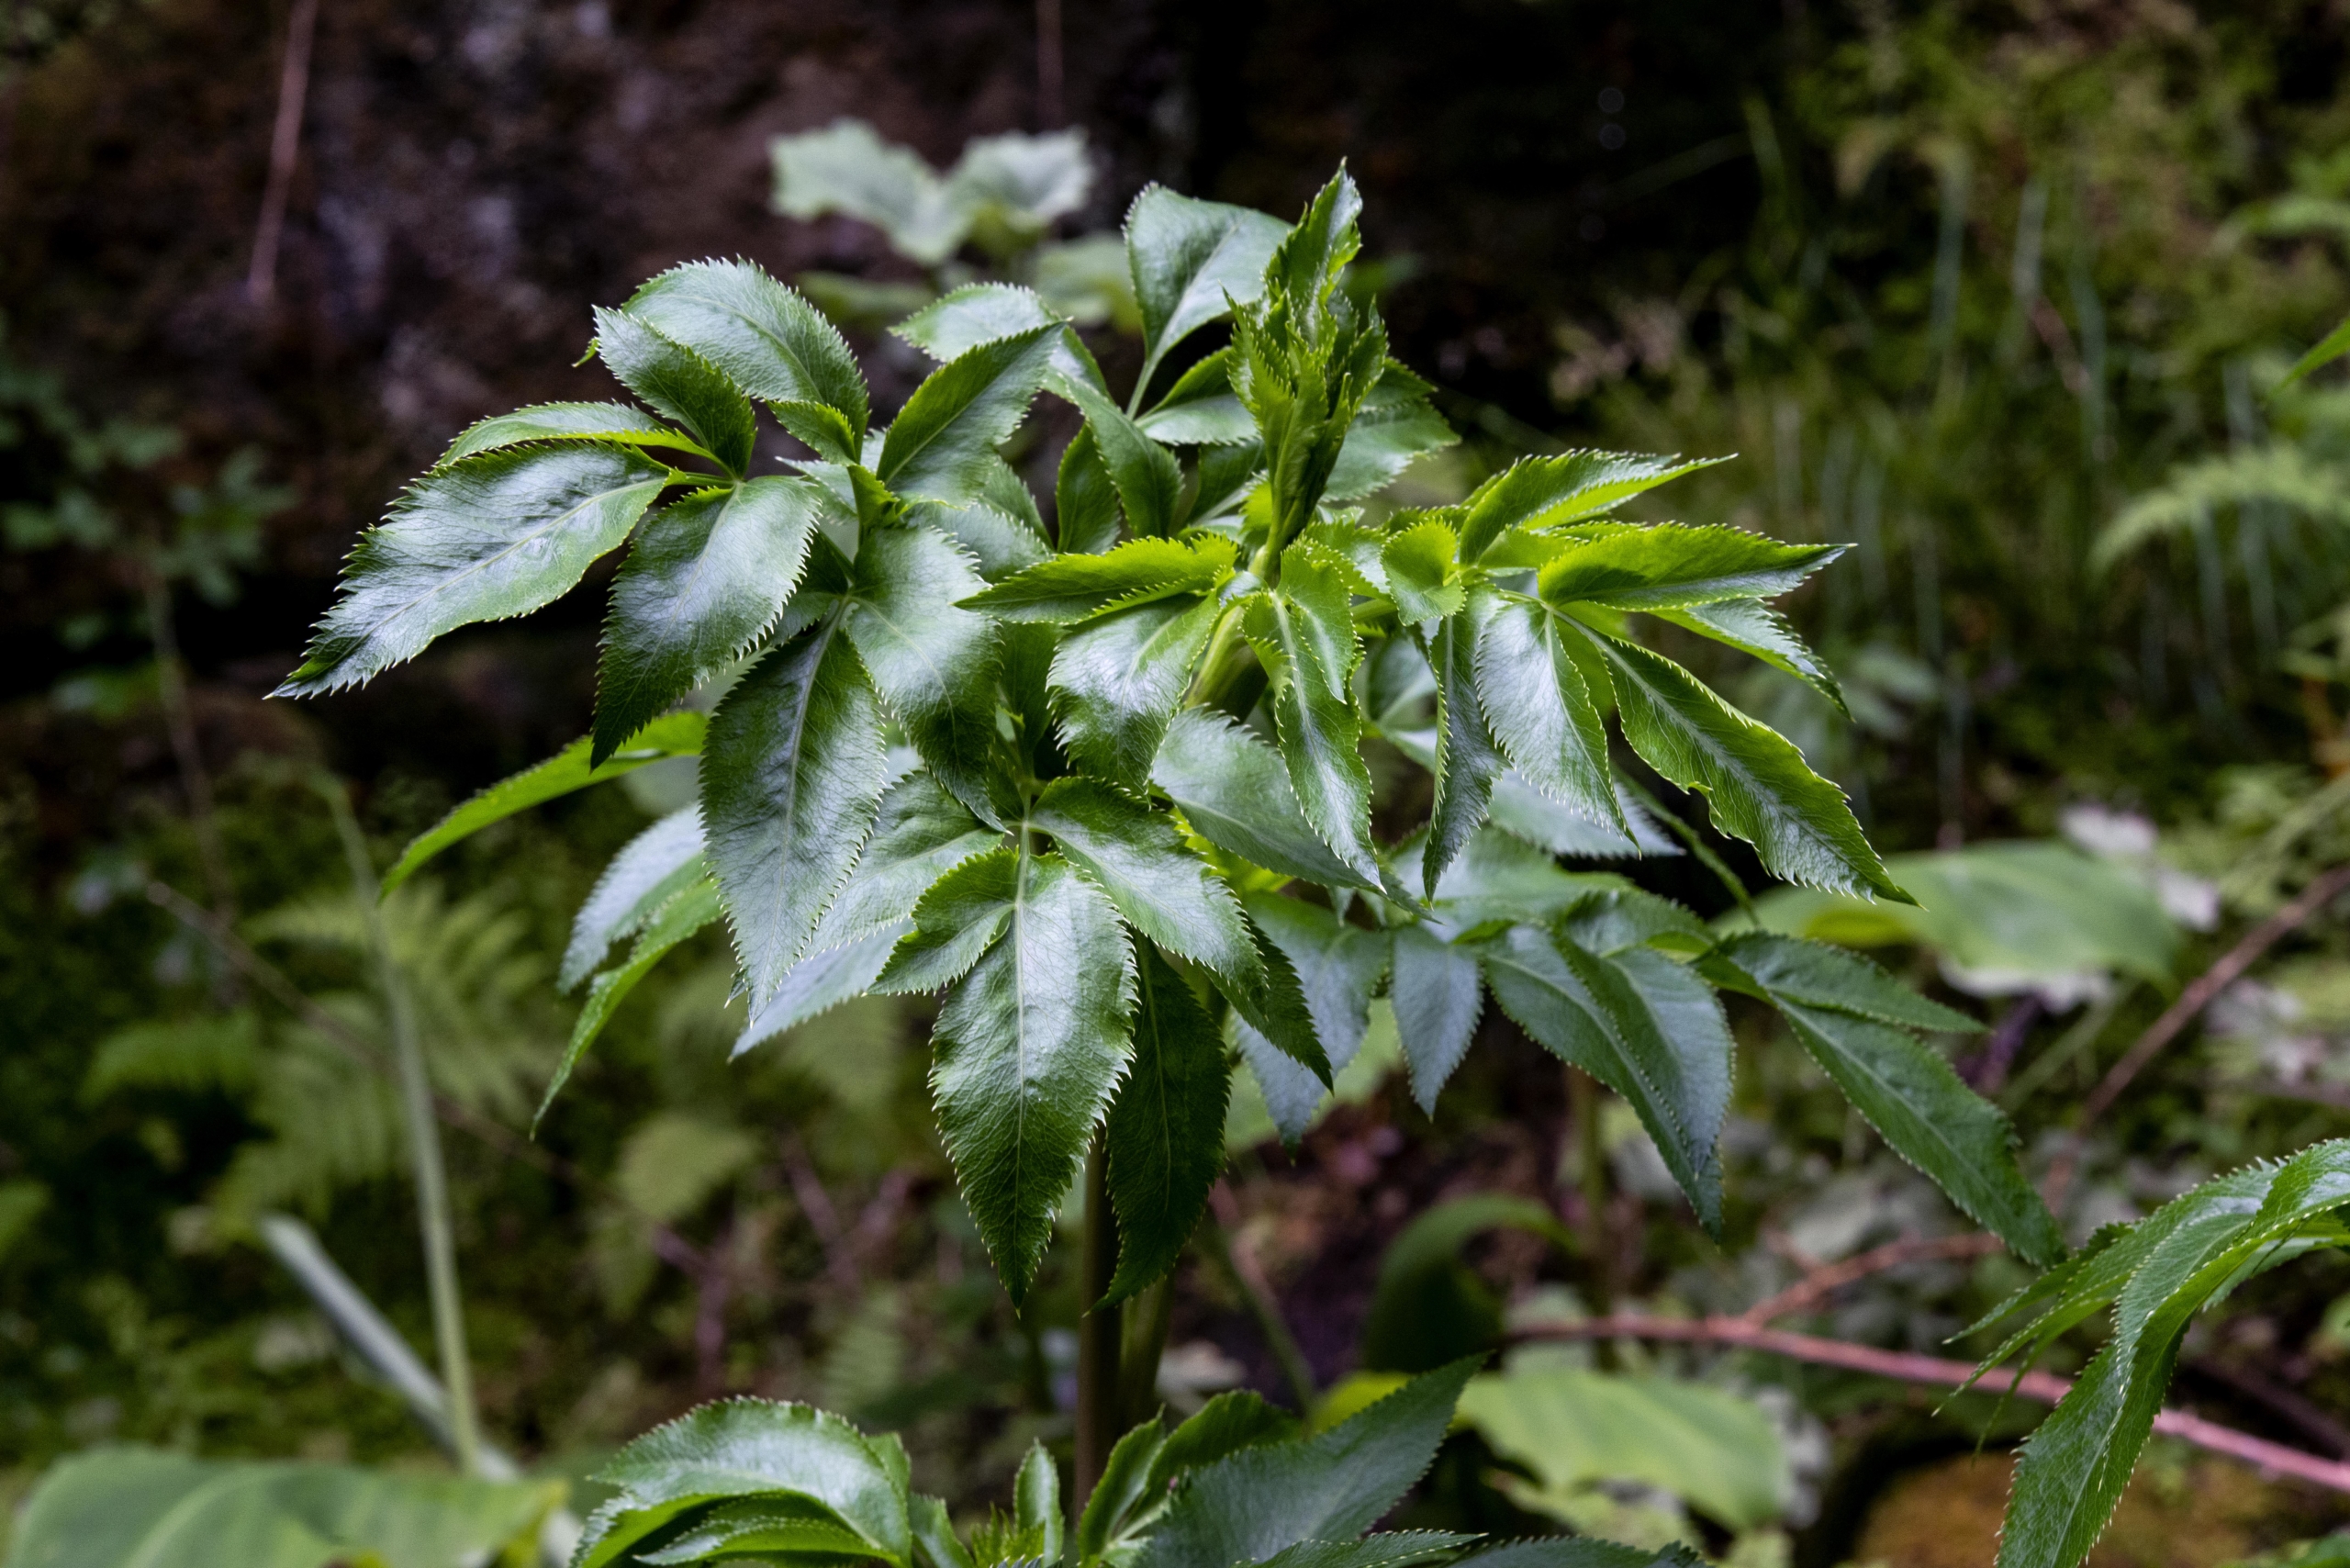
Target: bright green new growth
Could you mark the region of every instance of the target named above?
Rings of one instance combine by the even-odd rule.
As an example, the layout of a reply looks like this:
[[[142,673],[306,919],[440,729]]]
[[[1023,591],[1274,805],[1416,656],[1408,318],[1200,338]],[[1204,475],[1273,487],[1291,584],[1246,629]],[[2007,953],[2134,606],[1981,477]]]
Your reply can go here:
[[[699,804],[625,849],[581,915],[563,978],[592,981],[564,1076],[651,964],[723,912],[753,1014],[738,1052],[867,991],[940,992],[931,1090],[961,1188],[1007,1289],[1025,1294],[1087,1150],[1101,1148],[1119,1247],[1108,1302],[1138,1293],[1173,1269],[1219,1175],[1231,1071],[1246,1061],[1285,1137],[1298,1137],[1365,1036],[1371,1001],[1387,988],[1418,1099],[1430,1107],[1468,1046],[1488,990],[1530,1036],[1627,1098],[1707,1227],[1718,1228],[1734,1043],[1716,988],[1767,1001],[1889,1142],[2029,1260],[2054,1262],[2062,1243],[2014,1162],[2009,1126],[1912,1033],[1967,1026],[1853,958],[1709,928],[1617,878],[1562,870],[1556,853],[1638,854],[1657,830],[1627,793],[1610,738],[1707,802],[1714,822],[1790,882],[1906,901],[1836,790],[1791,745],[1639,639],[1651,615],[1834,689],[1819,661],[1766,606],[1839,553],[1722,528],[1620,522],[1609,510],[1698,464],[1588,452],[1516,464],[1458,505],[1369,522],[1351,501],[1452,436],[1341,277],[1358,248],[1359,196],[1342,173],[1288,230],[1260,214],[1147,190],[1125,233],[1147,367],[1121,405],[1070,327],[1029,291],[989,285],[946,295],[901,330],[943,363],[879,431],[846,347],[799,296],[744,262],[677,267],[599,319],[597,351],[643,407],[557,404],[476,426],[354,551],[345,588],[287,693],[326,692],[366,678],[459,624],[521,613],[567,591],[597,555],[635,541],[612,587],[593,740],[467,804],[412,849],[393,879],[471,830],[655,755],[699,753]],[[801,1542],[814,1506],[736,1495],[713,1483],[657,1562]],[[1196,1534],[1202,1568],[1350,1540],[1377,1516],[1348,1509],[1242,1542],[1183,1521],[1181,1497],[1214,1494],[1213,1467],[1168,1509],[1153,1561]],[[1063,398],[1083,421],[1058,475],[1058,541],[1002,449],[1042,393]],[[1362,739],[1377,734],[1434,774],[1433,821],[1396,844],[1375,835]],[[880,1518],[824,1505],[867,1554],[903,1563],[926,1538],[921,1504]],[[761,476],[758,405],[813,454]],[[1177,346],[1228,313],[1233,342],[1167,376]],[[740,671],[711,717],[660,712],[719,674]],[[1382,1562],[1444,1559],[1459,1543],[1419,1541]]]

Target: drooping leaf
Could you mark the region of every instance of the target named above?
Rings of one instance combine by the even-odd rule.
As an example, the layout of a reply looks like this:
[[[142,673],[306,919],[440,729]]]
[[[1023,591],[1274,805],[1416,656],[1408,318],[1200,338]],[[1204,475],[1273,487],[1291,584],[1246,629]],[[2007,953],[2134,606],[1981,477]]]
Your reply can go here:
[[[967,1205],[1014,1303],[1024,1297],[1051,1235],[1053,1216],[1129,1056],[1134,980],[1129,946],[1107,899],[1070,862],[1050,854],[1020,857],[1011,910],[1001,937],[949,995],[934,1025],[932,1084],[939,1125]]]
[[[1327,1076],[1245,1021],[1235,1023],[1237,1038],[1284,1138],[1292,1142],[1304,1133],[1330,1088],[1330,1078],[1345,1069],[1360,1047],[1368,1026],[1370,1002],[1391,960],[1387,935],[1348,925],[1326,909],[1276,895],[1257,894],[1245,901],[1251,920],[1289,961],[1328,1069]]]
[[[1274,681],[1270,700],[1291,786],[1308,823],[1356,880],[1377,885],[1380,863],[1369,833],[1370,775],[1360,753],[1361,728],[1349,684],[1360,651],[1351,620],[1350,599],[1343,569],[1310,545],[1299,545],[1285,554],[1280,589],[1251,599],[1246,615],[1245,631]]]
[[[1920,995],[1869,960],[1823,943],[1762,933],[1737,933],[1723,939],[1707,961],[1719,981],[1767,1001],[1785,999],[1807,1007],[1838,1011],[1912,1029],[1943,1032],[1981,1032],[1982,1022]]]
[[[1170,723],[1212,635],[1222,607],[1214,598],[1180,596],[1157,599],[1104,616],[1071,631],[1059,644],[1050,666],[1053,709],[1065,749],[1079,766],[1134,790],[1145,788]]]
[[[1514,529],[1553,526],[1596,515],[1640,493],[1721,459],[1682,463],[1668,457],[1580,451],[1551,457],[1523,459],[1485,481],[1467,500],[1460,532],[1460,560],[1476,562]]]
[[[768,403],[785,428],[828,461],[848,464],[858,462],[868,419],[867,392],[854,355],[834,328],[807,301],[749,261],[700,262],[672,268],[642,286],[624,308],[632,315],[701,354],[752,397]]]
[[[1262,295],[1267,263],[1288,229],[1277,219],[1252,209],[1190,198],[1153,185],[1145,188],[1129,208],[1125,228],[1129,262],[1144,326],[1145,364],[1138,382],[1145,386],[1170,350],[1199,328],[1225,315],[1231,302],[1248,304]]]
[[[481,420],[459,434],[433,466],[445,467],[466,456],[516,445],[550,441],[588,441],[630,446],[673,449],[716,459],[689,436],[639,409],[609,403],[556,403],[532,406]]]
[[[1248,732],[1220,714],[1198,708],[1180,711],[1169,722],[1153,764],[1152,781],[1181,808],[1192,829],[1219,847],[1280,873],[1323,884],[1380,890],[1337,859],[1303,815],[1280,756]]]
[[[575,1568],[599,1568],[629,1561],[636,1546],[712,1505],[754,1499],[778,1505],[799,1505],[808,1517],[851,1531],[863,1544],[862,1553],[904,1568],[911,1562],[912,1542],[904,1483],[872,1440],[839,1417],[801,1405],[731,1398],[704,1406],[632,1441],[593,1478],[616,1495],[592,1516],[572,1562]]]
[[[319,624],[304,662],[273,695],[318,696],[352,686],[413,656],[439,636],[463,624],[518,616],[550,602],[576,585],[591,562],[620,545],[667,481],[667,470],[631,449],[584,443],[506,449],[468,457],[422,476],[401,497],[383,523],[363,534],[347,563],[341,596]]]
[[[1710,1232],[1719,1226],[1720,1169],[1715,1143],[1729,1100],[1731,1041],[1710,987],[1662,955],[1643,948],[1603,958],[1531,926],[1518,925],[1480,946],[1479,956],[1497,1002],[1536,1041],[1621,1094],[1639,1114],[1668,1167]]]
[[[1604,673],[1598,688],[1586,672],[1588,638],[1541,605],[1511,597],[1480,604],[1483,613],[1476,632],[1476,689],[1487,723],[1516,768],[1545,794],[1592,823],[1629,835],[1618,806],[1603,715],[1608,694]]]
[[[597,308],[597,354],[631,390],[666,417],[684,426],[730,474],[739,479],[746,473],[756,436],[755,415],[749,400],[717,364],[630,313]]]
[[[893,783],[881,798],[872,830],[857,857],[854,871],[827,908],[811,949],[816,951],[857,939],[912,916],[922,895],[952,868],[1002,845],[1002,834],[983,825],[926,770],[916,770]]]
[[[543,1095],[532,1122],[534,1128],[621,1003],[646,974],[677,946],[719,919],[722,913],[717,888],[704,873],[662,902],[648,918],[625,964],[597,976],[590,987],[562,1058]]]
[[[819,512],[813,488],[806,481],[767,476],[731,488],[699,491],[667,506],[646,523],[614,583],[600,665],[592,760],[601,762],[655,715],[744,652],[771,627],[798,582]]]
[[[1119,508],[1115,487],[1091,429],[1081,426],[1064,452],[1058,474],[1056,492],[1057,536],[1059,549],[1066,554],[1100,554],[1113,548],[1118,538]]]
[[[1068,623],[1083,621],[1110,610],[1126,608],[1169,595],[1210,591],[1233,574],[1234,546],[1227,541],[1207,536],[1182,541],[1151,538],[1131,540],[1103,553],[1064,554],[988,588],[967,601],[970,608],[987,610],[1005,619]]]
[[[1417,923],[1397,926],[1393,933],[1393,996],[1396,1024],[1416,1103],[1432,1117],[1438,1093],[1463,1057],[1472,1038],[1483,1006],[1483,982],[1475,957]]]
[[[1174,970],[1146,942],[1137,961],[1133,1061],[1109,1112],[1106,1129],[1109,1188],[1119,1236],[1118,1265],[1102,1305],[1121,1302],[1168,1273],[1180,1260],[1222,1170],[1229,1080],[1222,1040],[1213,1019]]]
[[[1828,666],[1777,613],[1757,600],[1726,599],[1677,610],[1659,611],[1660,618],[1709,639],[1735,648],[1805,682],[1841,711],[1847,711],[1841,687]]]
[[[939,369],[918,386],[885,436],[874,472],[900,497],[958,504],[983,497],[997,448],[1017,430],[1043,382],[1059,340],[1060,328],[1049,325],[980,344]]]
[[[1444,872],[1488,815],[1496,781],[1504,773],[1504,764],[1476,690],[1475,668],[1478,631],[1475,615],[1463,612],[1448,616],[1438,627],[1427,648],[1437,695],[1436,725],[1427,752],[1419,757],[1436,777],[1428,831],[1422,859],[1423,890],[1432,897]]]
[[[702,857],[703,838],[698,806],[690,806],[663,817],[629,842],[614,857],[575,917],[572,933],[558,971],[558,987],[566,991],[576,987],[602,962],[611,944],[634,934],[675,894],[707,873]]]
[[[71,1455],[50,1468],[27,1500],[14,1528],[10,1562],[28,1568],[326,1568],[359,1558],[392,1568],[444,1568],[462,1561],[487,1561],[511,1550],[525,1550],[563,1493],[560,1484],[464,1479],[317,1463],[202,1460],[151,1449],[106,1446]]]
[[[993,739],[999,653],[995,625],[989,617],[959,606],[984,585],[967,559],[941,535],[919,526],[877,530],[865,541],[856,563],[845,631],[887,708],[941,782],[974,811],[990,810],[986,771]]]
[[[457,806],[432,827],[411,842],[381,883],[386,897],[436,855],[485,828],[528,809],[667,757],[699,754],[707,718],[696,711],[667,714],[644,726],[628,744],[599,765],[590,765],[591,740],[584,736],[551,758],[486,789]]]
[[[1172,821],[1098,779],[1075,775],[1056,780],[1036,799],[1028,824],[1052,835],[1058,849],[1088,872],[1130,925],[1164,948],[1242,985],[1253,982],[1259,967],[1253,941],[1237,900],[1201,857],[1187,847]]]
[[[730,692],[711,718],[700,767],[708,857],[716,875],[756,1009],[803,952],[824,910],[854,865],[887,781],[878,703],[846,637],[829,620],[764,657]]]
[[[874,989],[897,944],[913,926],[910,916],[839,946],[814,951],[788,969],[766,1003],[756,1009],[731,1048],[730,1058],[743,1055],[759,1045]]]
[[[1136,1557],[1136,1568],[1231,1568],[1231,1564],[1259,1562],[1303,1540],[1345,1540],[1360,1534],[1390,1509],[1431,1464],[1475,1361],[1471,1359],[1423,1375],[1331,1429],[1307,1439],[1250,1446],[1195,1473]]]
[[[1893,879],[1856,823],[1841,790],[1812,771],[1792,743],[1730,707],[1681,666],[1635,644],[1586,633],[1607,663],[1627,741],[1661,776],[1706,795],[1712,822],[1720,830],[1754,845],[1765,868],[1782,879],[1835,891],[1874,895],[1905,904],[1914,902]]]

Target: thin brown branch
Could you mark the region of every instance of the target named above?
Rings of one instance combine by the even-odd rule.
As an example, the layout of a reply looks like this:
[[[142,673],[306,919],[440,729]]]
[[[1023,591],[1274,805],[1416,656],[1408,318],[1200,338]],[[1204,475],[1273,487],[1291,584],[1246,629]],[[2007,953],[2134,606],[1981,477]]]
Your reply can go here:
[[[222,920],[166,883],[151,879],[145,890],[149,899],[212,943],[229,963],[327,1041],[371,1070],[388,1075],[393,1069],[381,1051],[302,991],[285,974],[247,945]],[[686,1269],[680,1259],[702,1257],[700,1250],[606,1182],[570,1161],[436,1091],[431,1097],[436,1119],[489,1146],[493,1149],[631,1213],[649,1228],[655,1254]]]
[[[1519,1332],[1520,1338],[1608,1339],[1626,1338],[1719,1344],[1923,1385],[1959,1387],[1974,1378],[1975,1369],[1967,1362],[1890,1350],[1761,1327],[1739,1317],[1671,1319],[1642,1316],[1617,1316],[1530,1327]],[[2167,1407],[2156,1416],[2153,1428],[2202,1449],[2338,1492],[2350,1493],[2350,1462],[2329,1460]],[[2048,1372],[2028,1372],[2013,1383],[2011,1393],[2038,1403],[2055,1404],[2070,1391],[2071,1383]],[[2001,1380],[1991,1386],[2007,1391],[2010,1385]]]
[[[1813,1266],[1804,1277],[1740,1315],[1740,1320],[1761,1327],[1780,1317],[1812,1310],[1843,1287],[1871,1275],[1914,1262],[1966,1259],[2003,1250],[2004,1243],[1989,1232],[1933,1238],[1909,1238],[1890,1243],[1842,1260]]]
[[[319,0],[295,0],[289,17],[267,179],[247,282],[248,299],[256,305],[268,303],[274,295],[276,266],[292,179],[297,162]]]
[[[2185,1362],[2185,1369],[2271,1411],[2340,1458],[2350,1458],[2350,1428],[2307,1396],[2253,1370],[2210,1358],[2198,1358]]]
[[[2134,1041],[2087,1097],[2074,1132],[2075,1143],[2053,1162],[2043,1187],[2050,1208],[2057,1208],[2074,1176],[2080,1143],[2093,1126],[2151,1060],[2193,1022],[2226,987],[2238,979],[2273,946],[2326,907],[2350,885],[2350,865],[2338,866],[2311,882],[2288,902],[2246,934],[2200,976]]]
[[[850,1305],[863,1298],[864,1289],[855,1242],[843,1224],[837,1209],[797,1130],[787,1127],[779,1140],[786,1173],[801,1211],[805,1214],[823,1249],[828,1271]]]

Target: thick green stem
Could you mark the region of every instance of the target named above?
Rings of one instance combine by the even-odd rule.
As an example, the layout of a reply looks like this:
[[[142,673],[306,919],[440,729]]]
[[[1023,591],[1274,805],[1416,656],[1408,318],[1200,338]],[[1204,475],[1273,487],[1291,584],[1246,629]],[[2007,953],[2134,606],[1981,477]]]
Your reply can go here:
[[[455,1263],[452,1208],[427,1069],[409,997],[393,957],[379,909],[379,887],[367,846],[340,781],[321,778],[318,785],[332,809],[364,922],[370,951],[389,1022],[410,1149],[437,1349],[447,1401],[448,1428],[461,1473],[470,1476],[481,1473],[478,1429]]]
[[[1082,1311],[1079,1329],[1074,1482],[1070,1502],[1073,1518],[1099,1482],[1122,1428],[1120,1420],[1124,1392],[1121,1380],[1122,1308],[1097,1305],[1109,1288],[1114,1271],[1117,1249],[1115,1223],[1108,1199],[1106,1139],[1097,1131],[1088,1155],[1080,1278]]]

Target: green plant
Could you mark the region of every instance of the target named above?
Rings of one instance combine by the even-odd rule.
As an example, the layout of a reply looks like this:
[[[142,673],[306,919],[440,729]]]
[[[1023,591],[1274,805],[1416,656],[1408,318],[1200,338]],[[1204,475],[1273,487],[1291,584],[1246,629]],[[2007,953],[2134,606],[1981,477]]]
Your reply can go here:
[[[1884,1137],[2026,1259],[2053,1262],[2062,1240],[2012,1159],[2009,1128],[1914,1033],[1975,1026],[1845,953],[1764,933],[1717,936],[1687,911],[1484,823],[1505,787],[1537,838],[1566,821],[1629,849],[1635,831],[1603,720],[1615,709],[1626,745],[1789,881],[1904,901],[1843,801],[1791,745],[1635,638],[1639,615],[1749,653],[1834,693],[1833,678],[1766,606],[1838,554],[1721,527],[1624,524],[1605,514],[1699,464],[1588,452],[1516,464],[1457,506],[1365,521],[1354,501],[1446,435],[1418,380],[1388,357],[1378,315],[1338,286],[1357,247],[1358,196],[1341,174],[1285,232],[1258,215],[1150,189],[1131,210],[1125,241],[1151,368],[1228,311],[1233,342],[1114,400],[1075,332],[1032,292],[996,284],[950,293],[899,329],[944,364],[879,430],[848,348],[802,299],[744,263],[677,267],[599,316],[595,352],[644,403],[530,408],[470,429],[353,552],[343,593],[281,695],[322,695],[364,680],[462,623],[524,613],[571,588],[597,556],[635,540],[613,587],[590,742],[456,812],[400,868],[478,825],[652,756],[699,750],[699,804],[626,848],[580,916],[573,977],[632,935],[629,958],[597,979],[564,1068],[576,1063],[631,983],[684,935],[725,917],[754,1010],[738,1051],[862,992],[941,991],[931,1080],[939,1127],[980,1235],[1015,1300],[1024,1294],[1080,1164],[1086,1200],[1076,1491],[1106,1485],[1164,1330],[1164,1288],[1219,1171],[1230,1071],[1245,1060],[1292,1137],[1362,1042],[1369,1002],[1387,977],[1416,1095],[1429,1106],[1464,1052],[1488,990],[1532,1037],[1628,1099],[1707,1227],[1717,1230],[1732,1042],[1716,988],[1767,1001]],[[1048,389],[1085,420],[1061,468],[1054,551],[1035,503],[996,451]],[[1429,822],[1392,845],[1372,836],[1368,735],[1388,736],[1434,775]],[[752,476],[757,400],[811,453],[790,476]],[[721,676],[732,680],[706,722],[664,710]]]

